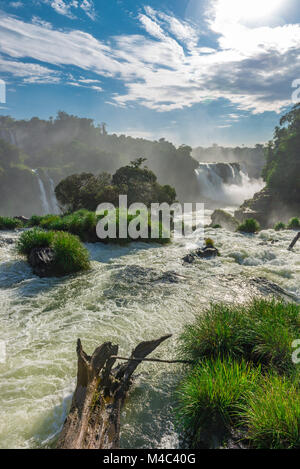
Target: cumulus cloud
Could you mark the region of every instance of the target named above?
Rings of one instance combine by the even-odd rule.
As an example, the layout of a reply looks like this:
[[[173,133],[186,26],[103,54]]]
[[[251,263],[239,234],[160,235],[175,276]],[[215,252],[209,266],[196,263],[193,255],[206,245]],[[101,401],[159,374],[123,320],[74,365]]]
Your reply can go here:
[[[141,28],[141,34],[123,35],[109,38],[109,42],[100,41],[90,34],[77,30],[56,30],[37,21],[26,23],[14,17],[2,17],[0,25],[0,39],[2,51],[24,70],[28,64],[22,63],[22,58],[29,57],[45,64],[49,79],[58,80],[64,77],[48,70],[54,66],[62,69],[67,66],[77,67],[81,74],[85,72],[121,80],[127,90],[122,94],[113,94],[108,101],[122,107],[137,103],[151,109],[162,112],[185,108],[201,102],[224,99],[235,105],[237,110],[259,113],[270,111],[278,112],[291,103],[291,82],[300,76],[300,25],[263,26],[243,21],[240,15],[229,15],[225,0],[215,0],[207,14],[207,31],[201,31],[193,24],[149,7],[139,14],[137,19]],[[88,11],[93,2],[64,2],[56,0],[56,7],[66,12],[64,6],[83,7]],[[68,80],[74,86],[86,85],[98,91],[103,91],[99,83]],[[215,48],[204,46],[201,42],[203,34],[212,36],[217,44]],[[231,116],[232,121],[238,121],[239,112]],[[1,59],[7,63],[6,68],[12,67],[12,61]],[[259,0],[244,0],[243,5]],[[239,0],[228,0],[235,3]]]

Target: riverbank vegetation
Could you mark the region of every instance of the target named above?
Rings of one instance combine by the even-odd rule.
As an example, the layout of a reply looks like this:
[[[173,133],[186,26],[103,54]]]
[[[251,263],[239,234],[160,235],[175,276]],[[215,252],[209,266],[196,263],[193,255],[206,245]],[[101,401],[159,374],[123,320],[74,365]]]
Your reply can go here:
[[[186,327],[180,341],[180,355],[186,359],[192,360],[196,363],[180,385],[178,391],[178,420],[194,447],[212,446],[212,439],[217,436],[224,439],[220,444],[226,444],[226,437],[234,431],[241,432],[243,442],[247,447],[262,448],[300,448],[300,379],[299,366],[292,362],[293,342],[300,338],[300,308],[296,305],[274,300],[255,299],[249,304],[240,306],[214,305],[198,317],[195,323]],[[210,442],[207,434],[211,431],[216,433],[210,435]]]
[[[254,234],[260,230],[260,225],[255,219],[251,218],[250,219],[246,219],[243,223],[239,225],[237,230],[242,233],[245,233]]]
[[[50,248],[53,255],[53,259],[51,262],[51,274],[60,276],[87,270],[90,268],[89,254],[87,250],[76,236],[63,232],[46,231],[36,228],[22,233],[17,243],[17,252],[22,255],[27,256],[27,260],[34,249],[46,248]]]

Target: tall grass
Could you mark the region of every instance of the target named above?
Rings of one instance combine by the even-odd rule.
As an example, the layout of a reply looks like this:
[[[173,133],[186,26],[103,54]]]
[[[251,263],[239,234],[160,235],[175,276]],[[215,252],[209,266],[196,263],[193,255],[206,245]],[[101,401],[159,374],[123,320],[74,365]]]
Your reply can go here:
[[[189,359],[196,360],[203,358],[231,356],[235,358],[243,358],[254,363],[259,363],[266,367],[274,366],[279,372],[287,372],[293,369],[292,356],[292,341],[300,337],[300,307],[292,303],[287,304],[282,301],[259,299],[255,299],[246,305],[227,305],[221,304],[213,305],[196,319],[194,324],[186,326],[181,338],[180,347],[182,355]]]
[[[24,232],[20,237],[17,244],[17,250],[19,254],[29,256],[30,252],[35,248],[46,247],[50,247],[54,253],[54,259],[53,264],[51,267],[51,273],[54,275],[65,275],[86,270],[90,268],[89,254],[86,248],[81,243],[78,237],[64,232],[44,231],[35,227],[34,229]]]
[[[23,223],[19,220],[14,218],[8,217],[0,217],[0,230],[13,230],[17,228],[21,228],[23,227]]]
[[[116,226],[116,238],[99,239],[96,232],[96,227],[99,220],[103,219],[106,214],[98,215],[83,209],[74,213],[63,216],[53,215],[47,215],[42,217],[34,216],[29,220],[29,226],[38,226],[46,230],[65,231],[78,236],[84,242],[100,242],[109,243],[126,244],[135,241],[154,242],[162,244],[168,243],[170,241],[170,237],[165,231],[161,223],[155,224],[155,222],[152,223],[147,213],[147,221],[148,228],[147,236],[132,239],[129,235],[125,238],[119,237],[121,221],[126,227],[138,216],[130,214],[126,211],[126,213],[117,209],[115,214]],[[156,227],[158,234],[155,238],[151,238],[151,230]]]
[[[254,234],[260,230],[260,225],[255,219],[249,218],[251,219],[246,219],[242,224],[241,223],[237,229],[239,232],[246,233]]]
[[[291,379],[273,374],[265,377],[262,382],[255,392],[249,394],[246,404],[242,405],[239,414],[241,421],[248,427],[247,437],[256,448],[273,449],[300,448],[300,399],[299,384]]]
[[[191,438],[192,444],[197,448],[206,429],[211,427],[211,421],[221,422],[225,427],[241,427],[250,444],[257,448],[291,448],[300,447],[300,374],[296,364],[292,362],[292,342],[300,337],[300,306],[275,300],[255,299],[246,305],[214,305],[197,318],[194,324],[186,327],[180,339],[180,356],[194,361],[194,366],[180,385],[178,391],[178,407],[177,414],[181,424]]]
[[[192,439],[192,443],[196,446],[202,437],[202,433],[205,432],[207,424],[211,425],[214,421],[225,428],[233,423],[236,419],[236,415],[241,406],[246,403],[252,393],[258,385],[260,374],[260,368],[251,368],[244,360],[236,361],[229,357],[224,360],[220,358],[214,359],[207,359],[198,364],[195,368],[182,383],[177,394],[178,398],[177,417],[183,427]]]

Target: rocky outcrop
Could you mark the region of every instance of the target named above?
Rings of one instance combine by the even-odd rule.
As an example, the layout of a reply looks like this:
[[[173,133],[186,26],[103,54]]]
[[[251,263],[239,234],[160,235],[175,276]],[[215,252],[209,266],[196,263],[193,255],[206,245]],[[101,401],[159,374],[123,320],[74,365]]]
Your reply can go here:
[[[208,246],[202,249],[198,249],[186,255],[183,259],[184,262],[190,264],[194,262],[197,258],[200,259],[206,259],[213,258],[219,256],[219,252],[217,248],[210,246]]]
[[[300,215],[300,208],[299,204],[285,203],[280,194],[265,187],[263,190],[255,194],[253,198],[245,201],[241,207],[235,212],[234,216],[239,222],[243,222],[247,219],[252,218],[256,219],[260,224],[263,229],[272,228],[274,224],[280,221],[287,223],[291,217]]]
[[[47,247],[42,247],[38,248],[33,248],[28,257],[28,261],[32,268],[34,274],[40,277],[48,277],[55,276],[55,257],[54,252],[51,248]]]
[[[213,212],[211,219],[212,220],[211,225],[212,227],[218,225],[230,231],[236,231],[239,225],[239,224],[238,220],[227,212],[223,210],[218,209]]]

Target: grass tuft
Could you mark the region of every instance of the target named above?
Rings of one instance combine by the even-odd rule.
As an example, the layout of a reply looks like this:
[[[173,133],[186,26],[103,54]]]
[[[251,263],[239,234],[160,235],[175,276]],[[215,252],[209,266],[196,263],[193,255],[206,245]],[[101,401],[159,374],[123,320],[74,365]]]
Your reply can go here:
[[[253,234],[259,231],[260,231],[260,224],[254,219],[251,218],[246,220],[241,224],[240,224],[237,230],[242,233],[248,233]]]
[[[51,269],[54,275],[65,275],[87,270],[90,268],[89,254],[86,248],[81,243],[78,237],[64,232],[44,231],[35,227],[34,229],[24,232],[20,237],[17,244],[17,250],[19,254],[28,256],[33,248],[49,247],[53,250],[55,255],[53,265]]]

